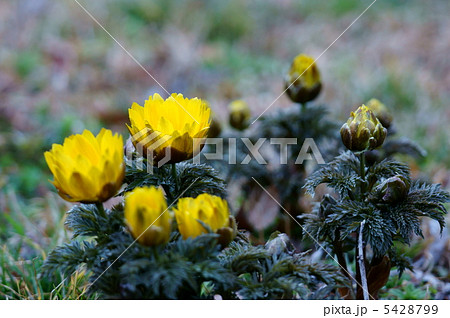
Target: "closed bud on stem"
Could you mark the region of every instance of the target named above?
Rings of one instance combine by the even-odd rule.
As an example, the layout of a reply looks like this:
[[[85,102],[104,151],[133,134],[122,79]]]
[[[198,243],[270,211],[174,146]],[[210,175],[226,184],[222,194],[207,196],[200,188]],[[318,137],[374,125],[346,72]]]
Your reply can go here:
[[[342,140],[345,146],[350,150],[357,152],[372,150],[381,146],[385,139],[387,132],[386,128],[384,128],[372,111],[364,105],[363,105],[354,112],[352,112],[350,117],[346,123],[341,128],[340,132]]]
[[[171,231],[172,216],[167,209],[167,204],[162,190],[154,187],[144,187],[140,188],[136,188],[131,192],[126,194],[125,199],[125,208],[124,215],[129,229],[132,235],[140,244],[148,246],[153,246],[167,243],[169,239]]]
[[[227,201],[219,197],[205,193],[193,198],[182,198],[178,201],[176,209],[174,211],[179,231],[183,239],[194,238],[200,235],[210,232],[216,233],[220,235],[219,242],[222,246],[226,246],[235,238],[237,230],[234,218],[230,216]]]
[[[337,202],[331,195],[327,194],[325,194],[320,204],[319,211],[319,215],[321,218],[325,218],[334,212],[333,208],[336,206]]]
[[[383,126],[387,129],[390,127],[393,120],[393,117],[391,113],[387,107],[377,99],[373,98],[367,102],[367,106],[375,115]]]
[[[285,82],[286,92],[292,101],[298,103],[306,103],[316,98],[320,92],[322,87],[319,70],[318,69],[313,58],[304,54],[299,54],[293,61],[290,69],[286,77]]]
[[[211,121],[209,130],[208,135],[209,138],[215,138],[219,137],[222,131],[222,125],[218,118],[214,115],[213,114]]]
[[[284,233],[282,233],[278,231],[276,231],[270,235],[269,240],[265,243],[265,248],[270,254],[275,255],[280,255],[285,252],[290,253],[294,251],[295,249],[288,236]]]
[[[400,175],[396,175],[396,176],[386,179],[383,183],[379,185],[378,190],[383,201],[389,203],[393,203],[401,201],[406,198],[410,188],[410,181],[404,177]]]
[[[230,125],[234,128],[238,130],[242,130],[246,129],[249,125],[249,122],[251,117],[251,113],[250,109],[248,105],[245,101],[240,100],[236,100],[229,104],[230,111],[229,120]]]
[[[216,233],[220,235],[219,239],[218,240],[222,247],[226,247],[227,246],[233,241],[237,234],[237,225],[234,217],[230,215],[229,220],[229,225],[225,227],[218,229]]]

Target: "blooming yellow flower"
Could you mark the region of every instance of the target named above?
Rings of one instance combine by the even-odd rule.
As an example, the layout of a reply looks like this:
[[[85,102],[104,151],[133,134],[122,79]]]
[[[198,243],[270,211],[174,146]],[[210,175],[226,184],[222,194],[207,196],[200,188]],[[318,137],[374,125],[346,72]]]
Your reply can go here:
[[[321,88],[321,80],[319,71],[313,58],[304,54],[299,54],[293,61],[290,69],[285,81],[287,92],[292,101],[299,103],[305,103],[316,98],[320,92]]]
[[[81,134],[77,135],[73,135],[65,139],[63,145],[53,144],[52,149],[44,154],[47,163],[54,177],[53,185],[57,188],[59,195],[64,199],[71,202],[82,202],[86,203],[103,202],[115,195],[120,188],[124,177],[125,167],[123,155],[123,137],[117,134],[113,135],[111,131],[103,128],[96,137],[90,131],[86,130]]]
[[[245,101],[241,100],[236,100],[229,104],[230,111],[229,122],[231,126],[239,130],[243,130],[249,126],[249,121],[251,116],[251,112],[249,107],[247,103]]]
[[[227,202],[222,198],[205,193],[200,195],[195,198],[183,198],[179,200],[175,211],[175,215],[179,230],[183,238],[186,239],[190,237],[194,238],[204,233],[207,233],[207,230],[201,223],[205,224],[211,231],[216,232],[222,228],[226,228],[230,226],[230,216]]]
[[[342,126],[340,131],[342,140],[345,146],[352,151],[358,151],[371,150],[377,148],[382,145],[385,139],[387,132],[386,128],[383,127],[377,118],[367,106],[363,105],[354,112],[352,112],[350,117],[346,123]]]
[[[153,187],[143,187],[141,188],[136,188],[125,196],[125,208],[124,215],[132,236],[140,243],[147,246],[152,246],[166,243],[169,239],[171,231],[171,227],[172,217],[169,211],[167,211],[167,204],[161,189]]]
[[[378,119],[383,126],[384,127],[388,129],[393,121],[393,117],[388,108],[381,102],[377,99],[373,98],[367,102],[367,106],[374,114]]]
[[[175,163],[190,159],[198,153],[203,146],[203,140],[207,135],[210,123],[210,109],[204,101],[196,98],[190,99],[184,98],[182,94],[173,94],[165,100],[158,94],[155,94],[147,99],[143,107],[134,102],[129,111],[129,117],[131,125],[127,125],[129,131],[134,145],[139,152],[154,164],[161,165],[167,163]]]

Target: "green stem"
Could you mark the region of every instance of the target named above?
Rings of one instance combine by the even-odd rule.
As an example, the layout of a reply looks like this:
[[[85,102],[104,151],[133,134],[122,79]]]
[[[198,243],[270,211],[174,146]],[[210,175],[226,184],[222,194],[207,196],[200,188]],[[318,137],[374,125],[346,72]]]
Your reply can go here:
[[[107,216],[107,215],[102,202],[96,202],[95,204],[97,208],[97,210],[100,216],[106,218]]]
[[[306,107],[307,103],[301,103],[301,113],[304,113],[306,111]]]
[[[175,187],[175,191],[177,194],[178,190],[178,182],[176,168],[176,164],[174,163],[172,164],[171,165],[171,169],[172,177],[174,181]]]
[[[149,247],[151,248],[153,256],[158,263],[159,257],[159,250],[158,246],[153,246]]]
[[[365,167],[365,152],[361,152],[359,155],[360,159],[360,168],[361,186],[361,201],[364,201],[366,193],[366,186]]]

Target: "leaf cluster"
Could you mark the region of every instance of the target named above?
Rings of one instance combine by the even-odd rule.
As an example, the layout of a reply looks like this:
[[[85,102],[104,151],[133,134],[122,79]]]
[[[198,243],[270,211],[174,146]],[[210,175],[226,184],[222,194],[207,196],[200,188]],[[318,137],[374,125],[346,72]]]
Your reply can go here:
[[[324,264],[312,264],[308,262],[305,253],[298,253],[282,251],[276,252],[272,251],[265,246],[254,246],[237,242],[233,242],[230,247],[224,250],[219,257],[224,267],[231,271],[236,276],[236,297],[243,299],[324,299],[333,297],[332,291],[339,286],[344,286],[344,279],[335,266]]]
[[[359,158],[349,151],[340,155],[334,160],[311,175],[306,182],[305,187],[309,193],[313,194],[316,187],[321,183],[325,183],[339,194],[339,198],[331,205],[325,199],[315,207],[312,215],[306,216],[306,230],[313,235],[318,241],[327,243],[336,249],[336,242],[341,242],[340,247],[344,252],[356,247],[356,235],[362,221],[366,220],[363,235],[364,242],[370,246],[374,257],[379,258],[389,253],[399,267],[404,268],[408,266],[407,262],[396,253],[393,243],[397,242],[409,244],[413,234],[422,236],[422,231],[420,227],[420,217],[428,217],[438,221],[442,230],[445,225],[444,217],[447,212],[444,203],[449,201],[450,197],[448,193],[440,189],[439,185],[415,181],[411,181],[408,166],[391,159],[386,159],[367,168],[365,181],[368,195],[364,198],[361,194],[361,179],[358,174],[359,164]],[[387,202],[383,200],[380,186],[385,180],[395,176],[401,176],[410,186],[408,191],[404,198],[395,202]]]
[[[176,176],[172,173],[170,165],[164,165],[160,168],[149,166],[145,160],[138,163],[137,165],[136,161],[127,161],[125,181],[127,185],[121,194],[131,191],[137,187],[150,186],[163,187],[168,197],[169,204],[182,197],[195,197],[203,193],[207,193],[225,198],[226,194],[226,187],[224,182],[220,177],[217,171],[211,166],[204,164],[194,164],[191,162],[181,162],[176,165]]]
[[[342,278],[335,266],[309,264],[303,254],[296,254],[289,250],[274,251],[266,247],[253,246],[241,235],[228,247],[223,249],[218,243],[218,235],[212,233],[199,236],[193,239],[183,240],[177,232],[173,232],[169,242],[166,246],[146,247],[136,242],[126,229],[123,217],[123,208],[121,204],[102,215],[95,205],[79,204],[69,211],[66,224],[73,232],[73,240],[57,248],[50,253],[44,264],[42,275],[56,280],[61,274],[67,277],[80,270],[85,270],[90,276],[87,294],[96,293],[103,298],[116,299],[209,299],[218,294],[227,299],[322,298],[329,297],[332,290],[342,283]]]

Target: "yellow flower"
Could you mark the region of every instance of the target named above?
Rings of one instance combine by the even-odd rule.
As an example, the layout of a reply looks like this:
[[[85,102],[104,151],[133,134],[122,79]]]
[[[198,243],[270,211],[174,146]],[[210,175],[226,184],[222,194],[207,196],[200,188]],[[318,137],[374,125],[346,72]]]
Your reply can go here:
[[[389,128],[391,124],[393,119],[392,115],[387,107],[377,99],[373,98],[367,102],[367,107],[371,109],[371,110],[378,119],[383,126],[384,127],[388,129]]]
[[[249,126],[249,122],[251,115],[250,109],[248,105],[245,101],[241,100],[236,100],[229,104],[230,111],[229,122],[232,127],[239,130],[243,130],[247,128]]]
[[[177,207],[175,210],[175,215],[179,230],[183,238],[183,239],[194,238],[209,231],[204,227],[207,226],[212,231],[220,234],[221,230],[233,226],[230,221],[230,216],[227,202],[222,198],[205,193],[200,195],[195,198],[183,198],[178,201]]]
[[[90,131],[86,130],[81,134],[77,135],[73,135],[65,139],[63,145],[53,144],[52,149],[44,154],[47,163],[54,177],[53,185],[57,188],[59,195],[64,199],[71,202],[82,202],[86,203],[103,202],[115,195],[120,188],[124,177],[125,168],[123,154],[123,143],[122,136],[117,134],[113,135],[111,131],[103,128],[96,137]]]
[[[386,137],[387,131],[381,124],[377,118],[369,108],[363,105],[354,112],[352,112],[350,117],[346,123],[342,126],[340,131],[342,140],[345,146],[352,151],[362,151],[375,149],[382,145]]]
[[[132,236],[142,245],[151,246],[163,244],[167,243],[170,238],[172,217],[169,211],[167,211],[167,204],[161,189],[153,187],[143,187],[141,188],[136,188],[125,196],[125,208],[124,215]]]
[[[304,54],[299,54],[293,61],[285,82],[287,93],[291,99],[293,101],[297,103],[305,103],[316,98],[320,92],[322,86],[319,71],[315,63],[313,58]]]
[[[173,94],[164,101],[159,94],[155,94],[147,99],[143,107],[134,102],[129,111],[129,118],[132,125],[127,125],[129,131],[131,135],[132,141],[137,150],[153,164],[161,165],[167,163],[175,163],[190,159],[198,153],[203,146],[203,140],[207,135],[210,123],[210,109],[204,101],[196,98],[190,99],[184,98],[182,94]]]

